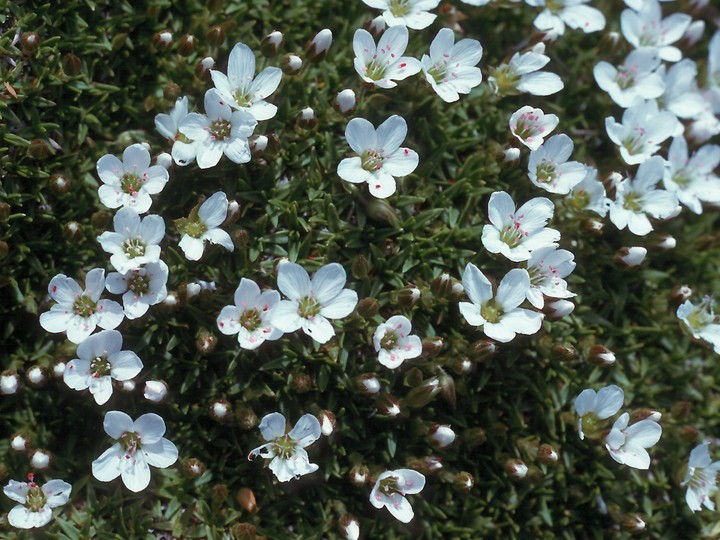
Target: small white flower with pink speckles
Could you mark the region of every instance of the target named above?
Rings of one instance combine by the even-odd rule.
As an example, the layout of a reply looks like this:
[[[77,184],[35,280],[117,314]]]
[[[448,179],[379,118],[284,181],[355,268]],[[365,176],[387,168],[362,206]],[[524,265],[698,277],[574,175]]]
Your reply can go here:
[[[7,514],[7,520],[12,527],[23,529],[39,528],[50,522],[53,517],[52,508],[64,505],[68,502],[73,487],[63,480],[55,479],[49,481],[41,487],[34,482],[34,473],[29,473],[27,482],[19,482],[11,479],[3,491],[7,497],[19,503]]]
[[[606,130],[609,137],[618,147],[622,158],[627,164],[632,165],[640,164],[649,159],[660,149],[660,145],[674,133],[678,124],[678,120],[672,113],[665,111],[659,112],[657,103],[653,100],[644,101],[638,100],[631,107],[627,108],[623,114],[621,123],[615,121],[614,117],[606,117],[605,122]]]
[[[482,73],[476,66],[482,57],[483,49],[479,41],[472,39],[463,39],[456,43],[453,31],[448,28],[443,28],[437,34],[430,46],[430,55],[423,55],[421,60],[423,73],[434,90],[445,102],[453,102],[459,100],[459,94],[467,94],[482,82]]]
[[[576,161],[568,161],[574,147],[572,140],[566,134],[558,134],[550,138],[536,150],[531,151],[528,164],[528,175],[533,184],[551,193],[562,194],[568,194],[571,189],[585,178],[587,170],[586,166]]]
[[[378,353],[378,361],[383,365],[391,369],[397,368],[407,359],[415,358],[421,354],[422,350],[422,343],[420,339],[417,335],[410,335],[412,328],[411,323],[405,316],[397,315],[389,318],[386,322],[379,325],[374,334],[373,341],[375,349]]]
[[[240,347],[249,350],[255,349],[267,340],[277,340],[283,335],[282,331],[270,324],[270,318],[274,308],[280,301],[280,295],[278,291],[272,290],[261,291],[258,285],[250,279],[242,278],[234,296],[235,305],[224,306],[217,318],[218,329],[225,335],[233,335],[237,334]]]
[[[357,72],[363,80],[380,88],[392,88],[397,86],[396,80],[402,80],[419,72],[421,68],[420,60],[410,57],[402,56],[407,46],[409,37],[407,28],[403,26],[392,26],[385,31],[376,45],[372,35],[364,29],[359,29],[355,32],[353,40],[353,47],[355,55],[354,66]]]
[[[557,127],[559,120],[555,114],[545,114],[541,109],[528,106],[524,106],[511,115],[509,122],[509,126],[512,133],[520,142],[532,150],[536,150],[544,143],[544,138]]]
[[[384,472],[378,476],[369,498],[372,505],[379,509],[385,506],[395,518],[404,523],[409,523],[414,517],[413,510],[405,495],[419,493],[424,488],[426,479],[424,475],[412,469],[399,469]]]

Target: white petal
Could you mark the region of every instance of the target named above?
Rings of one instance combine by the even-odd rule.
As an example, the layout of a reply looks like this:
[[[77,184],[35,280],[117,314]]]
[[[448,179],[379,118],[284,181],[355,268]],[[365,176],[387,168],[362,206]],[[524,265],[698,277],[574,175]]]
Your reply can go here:
[[[335,298],[323,304],[320,313],[324,317],[331,319],[340,319],[349,315],[355,308],[358,302],[358,296],[355,291],[348,289],[343,289]]]
[[[295,440],[300,447],[305,448],[317,440],[321,434],[321,427],[317,418],[311,414],[304,414],[298,421],[293,429],[289,432],[289,436],[294,440]]]
[[[144,444],[141,450],[145,455],[145,459],[149,465],[159,468],[166,468],[172,465],[177,461],[178,455],[178,450],[174,443],[165,438],[161,438],[158,442],[150,444]]]
[[[288,262],[283,264],[279,265],[277,281],[277,285],[281,292],[291,299],[296,301],[310,294],[311,290],[311,284],[310,279],[307,273],[299,264]]]
[[[327,342],[335,335],[335,331],[331,323],[326,318],[321,315],[317,315],[311,320],[301,318],[301,324],[304,332],[318,342],[322,344]]]
[[[128,458],[123,457],[121,461],[121,474],[122,480],[126,487],[133,492],[139,492],[146,488],[149,484],[151,475],[149,468],[142,451],[138,451],[135,455]]]
[[[134,431],[140,435],[142,444],[153,444],[159,441],[163,436],[165,434],[166,428],[164,421],[160,416],[154,413],[148,413],[139,417],[134,423]]]
[[[104,482],[109,482],[120,476],[121,472],[120,464],[123,457],[123,452],[119,443],[115,443],[112,447],[105,451],[102,455],[92,462],[92,473],[95,478]]]
[[[267,441],[272,441],[285,435],[286,429],[286,419],[282,414],[275,412],[267,415],[262,419],[259,428],[263,437]]]
[[[134,431],[134,423],[130,416],[121,411],[108,411],[104,417],[103,426],[106,433],[113,439],[120,439],[123,433]]]

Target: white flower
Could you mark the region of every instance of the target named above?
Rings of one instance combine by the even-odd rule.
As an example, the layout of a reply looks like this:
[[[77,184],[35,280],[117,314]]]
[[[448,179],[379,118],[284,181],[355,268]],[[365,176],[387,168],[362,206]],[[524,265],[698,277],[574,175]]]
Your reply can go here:
[[[280,294],[274,290],[261,291],[258,285],[250,279],[242,278],[234,295],[235,306],[224,306],[217,318],[218,329],[225,335],[238,335],[238,341],[241,348],[253,350],[258,347],[266,340],[278,340],[284,333],[270,324],[270,318],[274,308],[280,301]]]
[[[20,503],[11,509],[7,516],[8,523],[13,527],[21,529],[29,529],[43,526],[50,522],[53,516],[52,508],[64,505],[68,502],[72,489],[70,484],[62,480],[56,479],[50,480],[41,487],[34,482],[34,474],[28,474],[29,482],[19,482],[11,479],[4,489],[4,494],[14,501]]]
[[[303,415],[292,430],[286,434],[286,418],[278,412],[266,415],[261,421],[259,428],[264,439],[269,442],[256,448],[249,453],[248,459],[251,460],[258,456],[271,459],[269,466],[279,481],[284,482],[314,472],[318,469],[318,464],[311,464],[305,448],[315,442],[321,436],[321,427],[317,418],[311,414]]]
[[[408,523],[413,519],[414,515],[412,507],[404,495],[420,493],[425,485],[425,475],[411,469],[399,469],[391,471],[386,471],[379,475],[371,492],[369,500],[373,506],[379,509],[385,506],[395,518],[404,523]]]
[[[657,219],[664,219],[670,217],[677,209],[677,199],[674,193],[664,190],[655,188],[659,181],[663,178],[665,162],[661,157],[656,156],[642,163],[638,169],[635,179],[626,178],[616,185],[616,198],[610,207],[610,220],[621,230],[627,226],[632,233],[641,236],[647,235],[653,228],[647,215]]]
[[[530,278],[526,270],[517,268],[509,271],[501,281],[494,296],[492,284],[474,264],[468,263],[463,273],[462,284],[471,302],[459,302],[460,311],[468,323],[473,326],[481,326],[485,334],[490,338],[505,344],[514,339],[517,333],[528,335],[536,333],[542,325],[543,314],[517,307],[525,300],[530,288]]]
[[[637,101],[635,104],[625,110],[622,117],[622,123],[616,122],[613,117],[606,117],[605,124],[608,135],[613,142],[618,145],[620,153],[624,161],[631,165],[642,163],[647,160],[659,150],[661,144],[672,135],[678,122],[671,112],[659,112],[655,101]]]
[[[599,31],[605,28],[606,21],[604,15],[598,9],[585,5],[591,0],[525,0],[531,6],[546,8],[535,18],[533,25],[539,30],[557,36],[564,34],[566,25],[574,29],[580,29],[586,33]]]
[[[717,205],[720,204],[720,178],[713,173],[720,163],[720,145],[705,145],[688,157],[688,147],[684,137],[680,136],[674,138],[670,146],[663,181],[665,188],[675,193],[680,203],[686,206],[696,214],[702,214],[702,201]]]
[[[237,43],[233,48],[229,56],[227,76],[218,70],[211,70],[212,80],[220,96],[233,108],[248,112],[258,121],[267,120],[274,117],[278,108],[264,100],[277,89],[282,77],[282,69],[275,67],[267,67],[255,77],[256,62],[254,54],[250,48],[243,43]]]
[[[357,292],[344,288],[346,281],[346,272],[340,264],[332,263],[321,267],[314,275],[311,281],[306,271],[299,264],[288,262],[279,266],[277,282],[278,288],[290,300],[282,300],[275,306],[269,323],[287,333],[301,329],[319,343],[326,343],[336,332],[328,319],[342,319],[353,311],[358,301]]]
[[[512,133],[520,142],[532,150],[536,150],[543,144],[545,135],[546,136],[557,127],[559,120],[557,116],[553,114],[545,114],[541,109],[528,106],[524,106],[512,114],[509,121],[509,126]]]
[[[615,422],[605,441],[605,445],[612,458],[619,463],[635,468],[646,470],[650,464],[650,457],[646,449],[651,447],[658,442],[662,433],[662,428],[656,421],[649,419],[644,419],[628,427],[629,415],[626,411]]]
[[[413,29],[420,30],[430,26],[437,16],[433,14],[427,12],[437,7],[440,0],[363,0],[364,3],[372,8],[384,10],[382,16],[389,27],[400,25]]]
[[[708,443],[704,443],[697,446],[691,451],[689,459],[687,472],[684,480],[680,485],[688,487],[686,494],[686,501],[690,509],[694,512],[701,510],[703,505],[710,510],[715,510],[715,504],[711,497],[717,492],[717,476],[720,471],[720,461],[713,462],[710,456]]]
[[[595,65],[593,73],[598,86],[609,94],[611,99],[622,108],[629,108],[638,98],[644,100],[655,99],[661,96],[666,88],[662,75],[656,71],[660,67],[661,61],[658,50],[654,47],[640,47],[632,51],[621,65],[616,68],[604,60]]]
[[[408,29],[404,26],[394,26],[389,28],[384,32],[376,46],[374,39],[370,33],[363,29],[356,30],[353,40],[353,48],[355,55],[354,63],[355,69],[363,80],[381,88],[392,88],[397,85],[396,80],[402,80],[419,72],[421,68],[420,61],[412,57],[402,56],[407,46],[408,40]]]
[[[448,28],[442,28],[430,44],[429,56],[424,54],[421,59],[423,73],[435,92],[446,102],[456,102],[459,98],[459,94],[467,94],[482,82],[482,74],[479,68],[475,67],[482,57],[483,49],[479,41],[472,39],[463,39],[455,44],[453,31]]]
[[[576,161],[567,162],[574,148],[572,140],[566,134],[559,134],[550,138],[536,150],[531,151],[528,164],[528,175],[533,184],[551,193],[566,194],[586,177],[586,166]]]
[[[602,427],[598,420],[604,420],[616,414],[622,406],[624,401],[624,393],[622,389],[615,385],[611,385],[601,389],[597,392],[591,389],[585,389],[574,399],[574,407],[579,417],[578,422],[578,430],[581,441],[585,438],[585,430],[591,436],[595,436],[601,431]]]
[[[77,357],[67,364],[63,377],[65,383],[71,388],[78,391],[89,389],[97,404],[101,405],[106,403],[113,393],[112,380],[123,381],[132,379],[141,371],[143,364],[140,359],[134,352],[128,350],[122,351],[122,336],[120,332],[113,330],[106,330],[90,336],[77,347]]]
[[[135,319],[143,316],[148,310],[150,305],[155,305],[165,300],[167,294],[168,266],[160,260],[154,263],[149,263],[143,268],[131,270],[123,274],[117,273],[111,273],[107,276],[106,285],[107,290],[114,294],[122,294],[123,306],[125,316],[129,319]]]
[[[115,232],[106,231],[96,238],[103,250],[111,254],[110,262],[117,271],[122,273],[139,268],[144,264],[158,261],[161,250],[159,244],[165,233],[165,225],[162,217],[158,215],[147,215],[142,220],[134,209],[125,207],[119,210],[115,215],[113,221]]]
[[[228,204],[227,195],[223,192],[216,192],[201,204],[197,212],[193,211],[187,220],[183,220],[179,226],[183,236],[179,242],[179,246],[189,260],[198,261],[203,254],[205,241],[220,245],[232,252],[235,248],[228,233],[218,227],[226,220]]]
[[[100,158],[97,163],[97,172],[103,184],[99,187],[98,194],[101,201],[107,208],[130,207],[135,209],[137,213],[142,214],[148,211],[152,203],[150,195],[160,193],[169,179],[168,171],[163,167],[159,165],[150,166],[151,160],[150,154],[147,148],[141,144],[133,144],[125,149],[122,161],[113,155],[108,154]]]
[[[482,242],[485,248],[492,253],[500,253],[512,261],[517,262],[529,259],[533,250],[543,247],[556,246],[561,234],[558,231],[545,227],[548,221],[552,218],[554,210],[553,204],[549,199],[542,197],[531,199],[524,204],[516,211],[512,198],[504,191],[492,193],[488,205],[488,216],[491,223],[484,226],[482,234]]]
[[[182,138],[182,134],[179,132],[178,127],[181,122],[188,114],[188,97],[178,97],[175,104],[169,114],[162,113],[155,116],[155,125],[158,132],[172,142]]]
[[[693,338],[705,341],[711,345],[716,353],[720,355],[720,325],[716,320],[713,309],[713,301],[711,296],[706,296],[699,305],[693,304],[690,300],[686,300],[683,304],[678,307],[676,314],[691,334]]]
[[[488,81],[496,94],[504,94],[527,93],[544,96],[553,94],[563,89],[564,85],[559,76],[553,73],[539,71],[551,60],[544,54],[545,48],[544,43],[538,43],[532,50],[522,53],[516,52],[512,57],[509,64],[503,64],[494,69]]]
[[[414,172],[420,159],[414,150],[400,146],[407,135],[407,123],[401,116],[393,115],[380,125],[376,130],[370,122],[361,118],[354,118],[347,124],[345,135],[349,145],[358,156],[343,159],[338,166],[338,174],[342,179],[354,183],[367,182],[372,195],[379,198],[387,198],[396,191],[395,176],[404,176]]]
[[[602,183],[597,178],[597,170],[591,167],[586,167],[586,176],[581,182],[573,187],[569,197],[574,205],[580,209],[594,212],[603,217],[607,214],[611,202],[606,196],[606,192]]]
[[[630,9],[624,10],[621,14],[621,29],[624,37],[635,48],[643,46],[653,46],[658,48],[660,57],[669,62],[679,61],[682,57],[682,53],[678,48],[670,45],[681,38],[692,21],[692,16],[682,13],[674,13],[663,20],[660,5],[656,0],[645,0],[642,6],[637,12]]]
[[[120,476],[126,487],[133,492],[140,492],[150,484],[150,467],[166,468],[177,462],[178,450],[172,442],[163,437],[167,428],[162,418],[154,413],[145,414],[133,421],[130,416],[120,411],[108,411],[105,416],[103,426],[106,433],[116,441],[113,446],[92,462],[92,472],[94,477],[103,482],[109,482]]]
[[[550,246],[533,251],[527,265],[531,285],[526,296],[529,302],[535,307],[541,310],[544,306],[544,296],[558,299],[573,298],[575,294],[567,290],[567,283],[563,278],[570,274],[575,268],[574,255],[568,251]]]
[[[418,357],[422,351],[422,343],[420,339],[417,335],[411,335],[412,326],[410,321],[406,317],[399,315],[390,317],[385,323],[380,324],[373,334],[373,342],[376,352],[378,352],[378,361],[383,365],[391,369],[398,368],[405,360]]]
[[[107,330],[115,329],[122,321],[124,317],[122,307],[115,301],[99,298],[105,286],[105,270],[97,268],[89,271],[86,276],[86,287],[83,291],[76,281],[62,274],[54,276],[48,286],[48,292],[53,300],[57,303],[51,307],[49,311],[40,315],[40,324],[47,331],[53,333],[66,332],[69,340],[74,343],[80,343],[93,333],[97,326]]]
[[[666,70],[665,66],[661,66],[658,73],[663,76],[665,90],[659,101],[664,109],[670,112],[678,118],[691,119],[700,116],[705,108],[706,102],[703,96],[699,91],[697,83],[697,66],[695,62],[689,59],[683,59]],[[684,130],[682,125],[678,121],[675,136],[682,134]]]
[[[202,169],[213,167],[218,163],[223,154],[236,164],[247,163],[252,158],[248,142],[248,138],[253,132],[257,124],[255,117],[245,110],[239,110],[233,111],[229,105],[216,89],[209,89],[205,95],[205,108],[206,114],[192,113],[186,116],[179,126],[179,131],[188,138],[194,141],[198,166]],[[179,165],[187,165],[187,162],[183,163],[176,161]]]

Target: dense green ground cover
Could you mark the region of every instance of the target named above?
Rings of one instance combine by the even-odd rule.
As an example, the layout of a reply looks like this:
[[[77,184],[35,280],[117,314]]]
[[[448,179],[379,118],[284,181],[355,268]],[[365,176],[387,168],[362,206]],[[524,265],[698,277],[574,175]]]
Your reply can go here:
[[[9,449],[10,436],[20,431],[54,456],[45,478],[62,478],[74,485],[71,501],[44,530],[54,538],[150,538],[162,533],[178,537],[253,538],[250,525],[267,538],[333,538],[342,515],[357,515],[364,538],[603,538],[628,536],[627,525],[639,513],[653,538],[718,537],[720,522],[713,512],[691,513],[680,485],[689,452],[703,437],[717,437],[720,375],[716,354],[683,334],[668,296],[675,285],[690,285],[697,299],[720,289],[717,214],[712,208],[699,217],[687,211],[640,239],[605,222],[601,231],[591,231],[589,218],[558,196],[552,226],[562,232],[561,246],[573,252],[578,267],[568,279],[577,307],[571,317],[546,323],[538,335],[518,338],[489,355],[480,350],[484,335],[467,324],[457,310],[459,296],[435,280],[445,272],[457,282],[470,261],[498,280],[515,265],[486,251],[480,242],[490,192],[506,189],[518,202],[545,195],[528,181],[525,163],[504,163],[499,155],[509,142],[508,117],[526,103],[560,116],[560,129],[575,141],[574,159],[596,166],[603,175],[626,168],[604,131],[604,118],[621,112],[593,81],[592,68],[599,58],[618,61],[628,50],[613,48],[605,33],[618,29],[622,2],[602,2],[609,26],[598,34],[569,32],[548,48],[551,70],[561,75],[566,88],[552,97],[495,97],[486,82],[455,104],[443,103],[418,76],[389,91],[365,90],[353,68],[352,34],[375,14],[360,2],[240,2],[75,0],[71,2],[12,2],[0,12],[0,189],[0,330],[2,370],[22,374],[21,392],[0,398],[0,479],[22,479],[29,470],[27,454]],[[28,368],[74,359],[75,345],[40,328],[37,316],[48,309],[47,284],[59,272],[78,279],[92,267],[107,267],[107,257],[94,238],[110,227],[112,214],[97,199],[96,160],[136,142],[149,142],[153,155],[170,149],[152,121],[184,94],[199,108],[210,82],[196,75],[198,61],[211,55],[223,71],[232,46],[240,40],[258,52],[261,38],[276,28],[286,34],[282,52],[301,53],[308,39],[327,26],[335,37],[327,59],[284,79],[271,99],[280,111],[257,130],[277,137],[274,151],[243,166],[224,160],[215,169],[171,168],[169,184],[152,205],[169,226],[162,257],[171,270],[168,286],[181,299],[178,308],[154,307],[145,318],[121,324],[126,347],[136,352],[145,364],[133,393],[116,392],[104,407],[55,378],[35,389],[23,377]],[[336,326],[337,336],[322,347],[300,332],[247,352],[218,332],[215,320],[243,276],[275,289],[277,260],[285,256],[312,271],[329,262],[341,263],[363,305]],[[347,119],[330,107],[336,93],[352,87],[360,97],[356,115],[378,124],[393,113],[405,117],[410,128],[406,144],[420,154],[420,167],[402,182],[397,194],[383,202],[337,178],[337,164],[349,151],[344,135]],[[636,471],[614,463],[600,443],[578,439],[572,401],[583,388],[622,386],[627,406],[661,411],[663,431],[649,471]],[[102,424],[105,411],[118,409],[134,417],[150,411],[162,415],[181,456],[175,467],[154,471],[149,489],[131,494],[119,481],[103,485],[92,477],[89,464],[109,446]],[[412,33],[408,54],[422,56],[439,27],[450,25],[483,43],[483,75],[529,41],[536,11],[524,5],[476,9],[454,2],[467,19],[442,6],[433,28]],[[247,453],[261,443],[256,419],[279,410],[293,423],[303,414],[325,411],[335,414],[337,428],[308,449],[318,472],[281,485],[259,460],[248,462]],[[212,246],[199,263],[185,260],[171,221],[186,216],[199,199],[220,190],[240,204],[240,218],[228,228],[237,246],[233,254]],[[417,517],[406,526],[368,504],[371,483],[359,488],[349,480],[353,466],[367,466],[372,474],[407,466],[426,472],[425,491],[410,498]],[[423,356],[391,371],[378,364],[371,337],[378,324],[394,314],[405,314],[426,343]],[[612,259],[621,246],[656,244],[662,232],[677,238],[676,249],[651,251],[643,267],[629,270]],[[400,401],[400,416],[378,414],[376,400],[357,391],[356,377],[376,372],[386,391]],[[433,449],[426,434],[432,424],[451,424],[459,439],[446,450]],[[144,380],[163,379],[171,389],[166,402],[154,405],[141,397]],[[186,283],[199,279],[216,282],[217,290],[185,301]],[[609,367],[589,361],[594,344],[612,349],[618,360]],[[298,128],[295,116],[308,104],[317,114],[317,129]],[[525,479],[515,481],[505,470],[510,459],[521,459],[530,469]],[[232,418],[217,422],[209,412],[218,398],[231,403]],[[421,289],[420,302],[409,307],[398,298],[408,284]],[[537,459],[539,444],[551,445],[560,456],[553,466]],[[155,45],[152,36],[168,28],[177,42],[168,50]],[[38,33],[39,47],[12,42],[18,30]],[[177,43],[185,33],[196,36],[193,52],[181,56]],[[237,496],[242,487],[252,489],[257,505],[251,513]],[[191,458],[201,461],[206,471],[195,479],[185,471]],[[687,54],[704,65],[708,37]],[[437,376],[442,391],[424,392],[422,387]],[[443,468],[429,472],[427,456],[436,456]],[[9,525],[0,525],[3,537],[17,537]],[[473,477],[472,489],[462,488],[463,473]]]

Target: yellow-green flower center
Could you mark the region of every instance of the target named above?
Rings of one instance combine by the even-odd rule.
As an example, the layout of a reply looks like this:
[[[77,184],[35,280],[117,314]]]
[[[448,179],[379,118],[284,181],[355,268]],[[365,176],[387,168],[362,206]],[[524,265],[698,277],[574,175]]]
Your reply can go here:
[[[82,317],[85,318],[89,317],[95,313],[97,305],[89,296],[85,295],[80,295],[75,301],[73,305],[73,313]]]
[[[148,276],[140,274],[136,272],[127,279],[128,290],[132,292],[137,296],[141,296],[147,293],[149,290],[150,285]]]
[[[125,458],[131,458],[142,447],[141,440],[141,435],[135,432],[124,432],[118,440],[118,442],[125,452]]]
[[[91,377],[98,378],[109,375],[111,372],[111,364],[107,357],[99,356],[91,360],[90,367]]]
[[[289,436],[289,434],[285,434],[285,435],[275,440],[273,444],[273,449],[276,456],[279,456],[283,459],[289,459],[295,452],[297,445],[296,441]]]
[[[133,195],[137,194],[142,187],[144,179],[132,173],[127,173],[121,177],[120,181],[121,185],[121,189],[126,193]]]
[[[398,337],[395,331],[387,331],[383,337],[380,342],[381,347],[386,350],[392,350],[396,348],[398,341]]]
[[[391,0],[388,7],[389,11],[396,17],[402,17],[407,15],[410,13],[409,0]]]
[[[230,122],[226,120],[222,119],[218,119],[210,123],[209,131],[212,139],[217,140],[223,141],[229,138],[231,134],[231,129],[232,127]]]
[[[536,171],[536,175],[538,183],[549,183],[555,180],[556,174],[556,167],[552,162],[548,162],[544,160],[541,164],[537,166]]]
[[[124,241],[122,245],[125,253],[129,258],[142,257],[145,253],[145,245],[142,240],[142,238],[129,238]]]
[[[503,314],[503,310],[500,307],[495,300],[490,300],[481,306],[481,316],[488,322],[494,324],[499,322]]]
[[[240,315],[239,322],[241,326],[250,332],[257,330],[262,324],[262,319],[260,313],[257,308],[250,308],[252,309],[247,309]]]
[[[26,493],[26,504],[29,509],[33,512],[40,512],[44,507],[47,501],[45,494],[40,487],[32,483],[31,486]]]
[[[361,155],[362,163],[362,168],[370,172],[374,172],[380,169],[382,165],[384,158],[384,154],[383,150],[379,150],[369,149]]]
[[[301,317],[308,319],[312,319],[321,312],[321,306],[319,302],[315,299],[309,296],[305,296],[300,300],[298,312]]]

